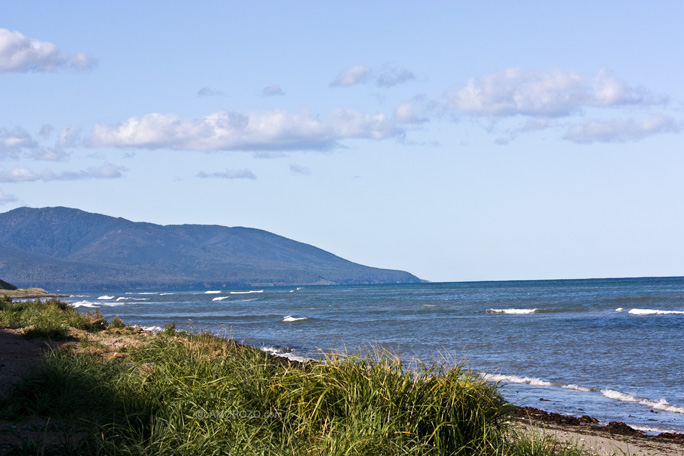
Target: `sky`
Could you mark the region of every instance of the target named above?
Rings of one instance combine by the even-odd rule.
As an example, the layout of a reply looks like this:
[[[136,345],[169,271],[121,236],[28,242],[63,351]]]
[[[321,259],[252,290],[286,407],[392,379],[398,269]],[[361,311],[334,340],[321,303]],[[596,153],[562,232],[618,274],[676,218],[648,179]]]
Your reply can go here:
[[[680,0],[528,1],[303,1],[21,1],[0,0],[0,213],[19,207],[63,206],[157,224],[212,224],[258,228],[319,247],[363,265],[405,270],[431,282],[661,276],[684,276],[684,3]]]

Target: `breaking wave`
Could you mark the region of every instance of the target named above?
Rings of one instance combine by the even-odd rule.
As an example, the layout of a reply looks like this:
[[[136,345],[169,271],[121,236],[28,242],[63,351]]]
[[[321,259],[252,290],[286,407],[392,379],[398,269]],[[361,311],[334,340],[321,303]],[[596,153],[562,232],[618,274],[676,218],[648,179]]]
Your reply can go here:
[[[309,319],[306,317],[296,317],[289,315],[287,316],[285,316],[282,321],[285,322],[291,322],[305,320]]]
[[[644,309],[634,308],[629,311],[629,314],[636,315],[684,315],[684,311],[672,311],[664,310],[648,309]]]
[[[230,298],[227,296],[223,296],[221,297],[216,297],[211,300],[213,301],[220,301]]]
[[[249,291],[231,291],[230,294],[248,294],[259,293],[263,293],[264,290],[251,290]]]
[[[642,398],[637,396],[610,389],[602,389],[600,391],[602,395],[610,399],[626,402],[634,402],[651,408],[674,413],[684,414],[684,407],[679,405],[671,404],[664,398],[658,400],[654,400],[646,398]]]
[[[486,313],[497,314],[530,314],[535,313],[540,309],[534,308],[530,309],[522,308],[509,308],[505,309],[487,309]]]

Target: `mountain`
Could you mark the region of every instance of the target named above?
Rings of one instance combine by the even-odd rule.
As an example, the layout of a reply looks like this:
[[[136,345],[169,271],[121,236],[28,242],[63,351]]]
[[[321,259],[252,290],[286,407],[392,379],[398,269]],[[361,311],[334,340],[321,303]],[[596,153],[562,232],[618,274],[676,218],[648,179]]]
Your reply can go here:
[[[364,284],[420,282],[418,278],[407,272],[367,267],[346,260],[318,248],[257,229],[211,225],[160,225],[136,222],[64,207],[36,208],[23,207],[0,214],[0,276],[18,286],[39,286],[49,289],[86,290],[125,288],[150,288],[183,289],[260,285]]]

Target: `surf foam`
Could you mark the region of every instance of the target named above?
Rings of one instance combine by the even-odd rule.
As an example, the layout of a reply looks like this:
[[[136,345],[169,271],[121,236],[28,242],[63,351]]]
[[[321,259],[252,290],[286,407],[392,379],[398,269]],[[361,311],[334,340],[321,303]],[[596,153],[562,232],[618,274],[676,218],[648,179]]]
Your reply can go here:
[[[670,311],[664,310],[648,309],[644,309],[634,308],[629,311],[629,314],[636,315],[684,315],[684,311]]]
[[[625,402],[634,402],[651,408],[674,413],[684,414],[684,407],[679,405],[671,404],[664,398],[658,400],[654,400],[646,398],[642,398],[634,395],[610,389],[602,389],[600,391],[602,395],[610,399]]]
[[[540,309],[534,308],[530,309],[510,308],[505,309],[487,309],[486,313],[499,314],[530,314],[535,313]]]
[[[296,317],[289,315],[287,316],[285,316],[282,321],[285,322],[291,322],[305,320],[309,319],[306,317]]]

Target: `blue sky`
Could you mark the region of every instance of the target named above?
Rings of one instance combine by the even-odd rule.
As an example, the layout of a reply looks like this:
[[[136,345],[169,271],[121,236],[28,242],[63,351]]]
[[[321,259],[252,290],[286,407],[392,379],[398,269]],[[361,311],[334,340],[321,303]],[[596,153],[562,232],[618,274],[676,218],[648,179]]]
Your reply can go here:
[[[361,264],[407,270],[429,281],[452,281],[684,275],[684,59],[684,3],[680,1],[360,2],[269,1],[249,2],[60,2],[3,0],[0,17],[0,212],[19,207],[65,206],[158,224],[214,224],[260,228],[319,247]]]

